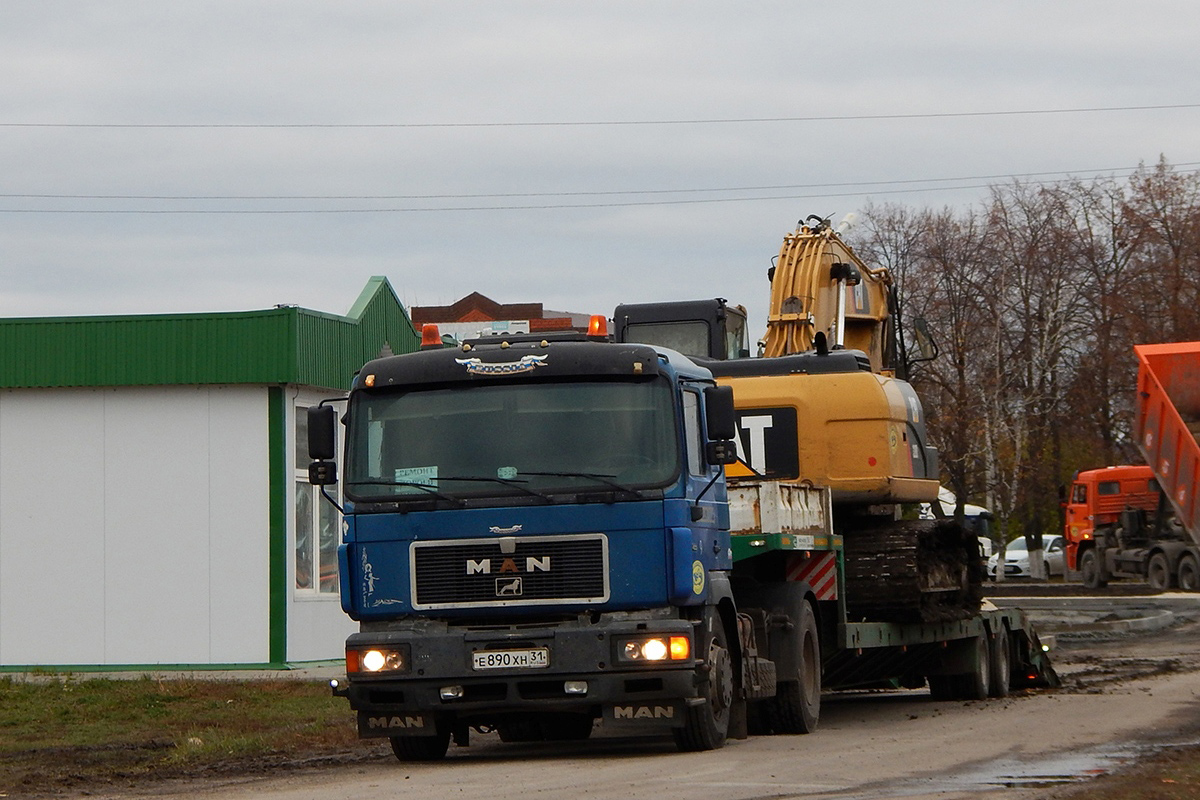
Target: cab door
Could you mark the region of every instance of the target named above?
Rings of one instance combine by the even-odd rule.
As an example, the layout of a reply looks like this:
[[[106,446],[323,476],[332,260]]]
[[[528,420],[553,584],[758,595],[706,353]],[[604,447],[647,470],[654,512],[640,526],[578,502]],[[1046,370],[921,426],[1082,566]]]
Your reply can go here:
[[[1078,570],[1077,556],[1079,543],[1092,538],[1094,524],[1092,511],[1089,504],[1091,489],[1087,483],[1075,482],[1072,486],[1065,511],[1066,522],[1065,527],[1066,553],[1067,567],[1072,570]]]

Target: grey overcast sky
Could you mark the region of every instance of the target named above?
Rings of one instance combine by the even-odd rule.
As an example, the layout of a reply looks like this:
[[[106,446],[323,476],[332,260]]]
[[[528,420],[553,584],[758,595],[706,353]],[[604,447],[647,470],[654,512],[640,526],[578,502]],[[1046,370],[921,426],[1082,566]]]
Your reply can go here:
[[[784,234],[811,212],[838,219],[871,201],[916,207],[981,204],[988,184],[1037,173],[1037,180],[1118,175],[1163,156],[1183,170],[1200,167],[1200,4],[1190,0],[1019,2],[733,2],[622,0],[600,2],[225,0],[159,3],[124,0],[3,0],[0,10],[0,317],[228,311],[292,304],[345,315],[371,275],[386,275],[406,306],[445,304],[476,290],[500,302],[541,302],[552,310],[609,314],[618,302],[723,296],[750,307],[755,335],[761,334],[767,294],[765,272]]]

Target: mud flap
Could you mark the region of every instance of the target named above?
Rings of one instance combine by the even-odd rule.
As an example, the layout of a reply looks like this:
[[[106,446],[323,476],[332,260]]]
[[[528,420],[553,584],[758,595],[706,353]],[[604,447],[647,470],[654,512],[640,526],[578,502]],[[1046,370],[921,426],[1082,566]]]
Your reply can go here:
[[[688,701],[649,701],[637,703],[623,703],[603,707],[603,719],[607,722],[643,724],[654,727],[681,727],[684,723]],[[693,701],[703,703],[703,699],[697,698]]]
[[[360,738],[384,738],[398,736],[434,736],[438,733],[435,716],[431,714],[418,712],[383,713],[360,711],[358,715],[358,733]]]

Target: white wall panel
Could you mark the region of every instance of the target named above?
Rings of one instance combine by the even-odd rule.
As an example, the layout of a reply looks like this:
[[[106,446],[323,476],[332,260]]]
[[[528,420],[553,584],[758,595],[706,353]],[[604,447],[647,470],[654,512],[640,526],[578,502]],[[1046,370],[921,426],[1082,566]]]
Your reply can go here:
[[[210,659],[218,663],[263,663],[269,659],[269,550],[270,546],[269,489],[269,453],[266,422],[268,411],[267,391],[257,388],[213,387],[209,394],[211,423],[209,431],[210,472],[209,540],[211,544],[208,593],[210,608]]]
[[[208,473],[210,459],[207,390],[194,388],[112,390],[106,403],[107,461],[106,499],[105,604],[109,613],[105,663],[201,663],[209,660],[209,498]]]
[[[268,407],[264,388],[202,387],[151,387],[143,388],[8,391],[0,395],[0,664],[160,664],[251,663],[267,661],[269,640]]]
[[[0,664],[76,663],[97,664],[104,662],[106,620],[104,603],[105,493],[105,436],[103,403],[96,391],[66,392],[32,390],[0,392]]]

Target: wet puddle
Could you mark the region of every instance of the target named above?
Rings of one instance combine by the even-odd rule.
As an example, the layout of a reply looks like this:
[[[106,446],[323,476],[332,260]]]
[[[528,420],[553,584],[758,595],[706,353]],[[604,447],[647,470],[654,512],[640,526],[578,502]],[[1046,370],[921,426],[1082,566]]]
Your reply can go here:
[[[909,779],[891,784],[881,792],[872,793],[872,797],[901,797],[948,792],[965,792],[989,790],[998,788],[1031,789],[1049,788],[1082,782],[1111,772],[1146,754],[1174,747],[1197,744],[1190,741],[1171,743],[1108,745],[1062,753],[1028,753],[1000,758],[954,774]]]
[[[1028,754],[1018,757],[1007,757],[979,765],[976,769],[949,778],[956,788],[1004,787],[1009,788],[1046,788],[1088,780],[1115,770],[1137,757],[1145,748],[1123,746],[1118,748],[1092,749],[1042,755]]]

